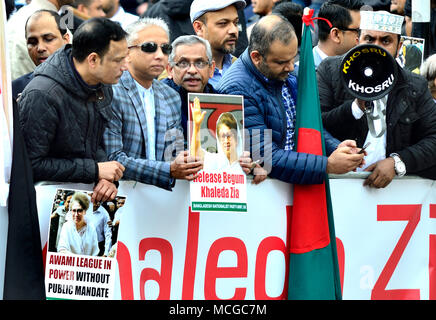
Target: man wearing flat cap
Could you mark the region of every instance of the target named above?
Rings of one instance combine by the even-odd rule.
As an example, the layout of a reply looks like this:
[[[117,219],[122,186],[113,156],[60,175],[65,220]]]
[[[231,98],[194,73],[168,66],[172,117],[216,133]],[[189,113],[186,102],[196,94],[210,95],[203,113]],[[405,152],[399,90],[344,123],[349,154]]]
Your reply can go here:
[[[239,19],[237,10],[245,8],[246,4],[244,0],[216,0],[212,1],[206,0],[194,0],[191,5],[190,16],[193,27],[197,35],[209,41],[212,49],[213,60],[215,61],[215,68],[213,76],[208,82],[216,89],[221,77],[236,59],[232,54],[235,52],[239,34]]]
[[[402,176],[406,174],[417,175],[425,178],[436,179],[436,106],[428,89],[426,81],[423,77],[402,69],[396,62],[394,66],[397,70],[397,80],[392,90],[385,97],[372,102],[379,107],[379,119],[374,119],[374,114],[365,115],[365,102],[352,96],[346,89],[340,80],[340,66],[343,56],[326,58],[320,65],[317,70],[318,83],[323,122],[325,129],[338,139],[355,139],[359,148],[370,142],[365,159],[367,167],[361,169],[371,173],[365,181],[364,185],[377,188],[385,188],[395,176]],[[361,11],[361,18],[359,44],[375,44],[383,48],[396,58],[401,47],[400,35],[403,17],[383,11]]]

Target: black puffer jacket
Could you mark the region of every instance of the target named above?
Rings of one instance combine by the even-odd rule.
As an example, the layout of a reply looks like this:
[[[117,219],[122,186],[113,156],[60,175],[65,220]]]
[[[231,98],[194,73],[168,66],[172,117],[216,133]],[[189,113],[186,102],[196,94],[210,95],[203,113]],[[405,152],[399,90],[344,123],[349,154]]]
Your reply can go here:
[[[408,173],[417,175],[427,178],[436,179],[436,105],[428,89],[426,81],[423,77],[402,69],[398,64],[398,78],[393,90],[389,93],[386,110],[386,154],[387,158],[391,153],[398,153],[405,164]],[[358,147],[362,146],[368,133],[368,124],[365,116],[357,120],[352,116],[351,105],[354,99],[345,89],[340,79],[340,66],[343,56],[325,58],[319,66],[317,72],[321,108],[324,127],[338,140],[356,139]]]
[[[103,85],[92,88],[86,85],[72,66],[71,45],[67,45],[53,54],[50,58],[35,69],[34,78],[26,87],[19,101],[20,120],[30,159],[32,164],[35,181],[50,181],[90,183],[98,181],[98,169],[97,162],[106,161],[106,154],[102,146],[102,137],[106,123],[112,118],[111,103],[113,94],[111,86]]]

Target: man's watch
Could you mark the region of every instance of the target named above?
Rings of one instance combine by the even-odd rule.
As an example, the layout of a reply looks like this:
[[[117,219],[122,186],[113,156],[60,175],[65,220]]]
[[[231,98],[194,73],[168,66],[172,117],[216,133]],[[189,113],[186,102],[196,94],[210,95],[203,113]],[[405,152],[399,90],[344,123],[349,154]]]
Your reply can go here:
[[[393,158],[395,163],[394,165],[395,171],[397,176],[400,177],[404,176],[406,173],[406,167],[404,163],[401,159],[399,155],[395,153],[391,153],[390,156],[391,157]]]

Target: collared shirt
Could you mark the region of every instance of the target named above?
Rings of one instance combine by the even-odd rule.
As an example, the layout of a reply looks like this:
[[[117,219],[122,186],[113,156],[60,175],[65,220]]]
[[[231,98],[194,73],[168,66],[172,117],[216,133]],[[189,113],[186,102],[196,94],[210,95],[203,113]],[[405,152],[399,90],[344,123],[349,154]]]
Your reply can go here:
[[[356,171],[362,171],[370,165],[386,158],[386,131],[382,136],[378,137],[373,137],[369,130],[366,138],[365,143],[366,145],[369,141],[371,143],[366,149],[368,155],[365,158],[366,165],[361,168],[357,168]],[[355,119],[360,119],[364,114],[355,101],[353,101],[352,106],[352,113]],[[381,119],[374,121],[374,128],[377,133],[379,133],[382,127],[382,122],[386,122],[386,118],[384,117]],[[386,109],[386,105],[384,104],[383,99],[380,100],[382,109]]]
[[[294,150],[294,139],[295,131],[296,113],[296,109],[295,102],[290,91],[288,87],[287,82],[285,82],[282,87],[282,97],[285,108],[286,114],[287,124],[286,139],[285,146],[285,150]]]
[[[295,141],[294,140],[295,133],[296,113],[296,106],[294,98],[292,96],[290,88],[288,86],[286,80],[282,86],[281,92],[283,104],[285,108],[286,119],[287,127],[286,133],[285,150],[294,150]],[[267,77],[263,76],[266,82],[269,82],[269,79]]]
[[[316,50],[318,54],[321,58],[323,60],[327,58],[329,56],[325,53],[318,47],[320,46],[316,46],[315,45],[314,50]]]
[[[217,87],[218,89],[218,84],[222,77],[225,72],[229,69],[232,64],[233,56],[230,54],[226,54],[223,59],[223,67],[221,70],[216,67],[215,68],[214,72],[213,77],[209,79],[208,83],[210,83],[216,91]]]
[[[147,159],[152,160],[156,160],[155,145],[156,134],[155,133],[155,106],[154,95],[153,90],[151,85],[148,89],[142,86],[137,82],[135,81],[138,91],[142,101],[146,117],[147,129],[147,149],[146,154],[147,152]]]

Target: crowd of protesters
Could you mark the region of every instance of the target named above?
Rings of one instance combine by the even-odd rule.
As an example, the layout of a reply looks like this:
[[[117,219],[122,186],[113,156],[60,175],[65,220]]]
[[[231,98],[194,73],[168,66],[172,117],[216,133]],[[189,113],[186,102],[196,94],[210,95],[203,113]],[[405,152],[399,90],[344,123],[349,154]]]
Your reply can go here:
[[[188,112],[187,94],[191,92],[244,96],[244,126],[253,143],[236,160],[245,174],[253,176],[253,183],[259,184],[268,176],[288,183],[309,184],[323,183],[327,173],[336,174],[365,170],[370,172],[364,185],[383,189],[397,176],[411,174],[436,180],[436,68],[433,19],[436,1],[431,1],[431,23],[413,23],[410,0],[384,1],[338,0],[319,1],[237,0],[166,0],[135,2],[115,0],[33,0],[15,8],[8,0],[7,43],[10,57],[14,100],[18,106],[20,124],[33,170],[34,182],[43,181],[94,183],[91,200],[94,204],[115,199],[119,179],[133,180],[171,190],[178,179],[192,181],[203,168],[203,157],[189,154],[187,126]],[[398,58],[398,80],[393,91],[379,101],[385,117],[374,123],[385,130],[376,136],[369,130],[368,105],[348,93],[339,79],[339,63],[344,54],[359,44],[376,44],[397,59],[403,47],[402,36],[426,38],[421,72],[410,72]],[[301,38],[303,7],[313,8],[316,16],[322,18],[312,30],[313,53],[318,81],[326,150],[325,156],[297,152],[295,140],[297,92],[299,77],[305,77],[298,73]],[[104,245],[92,247],[92,255],[108,251]],[[372,143],[364,152],[359,152],[366,142]],[[255,155],[262,155],[261,162]]]

